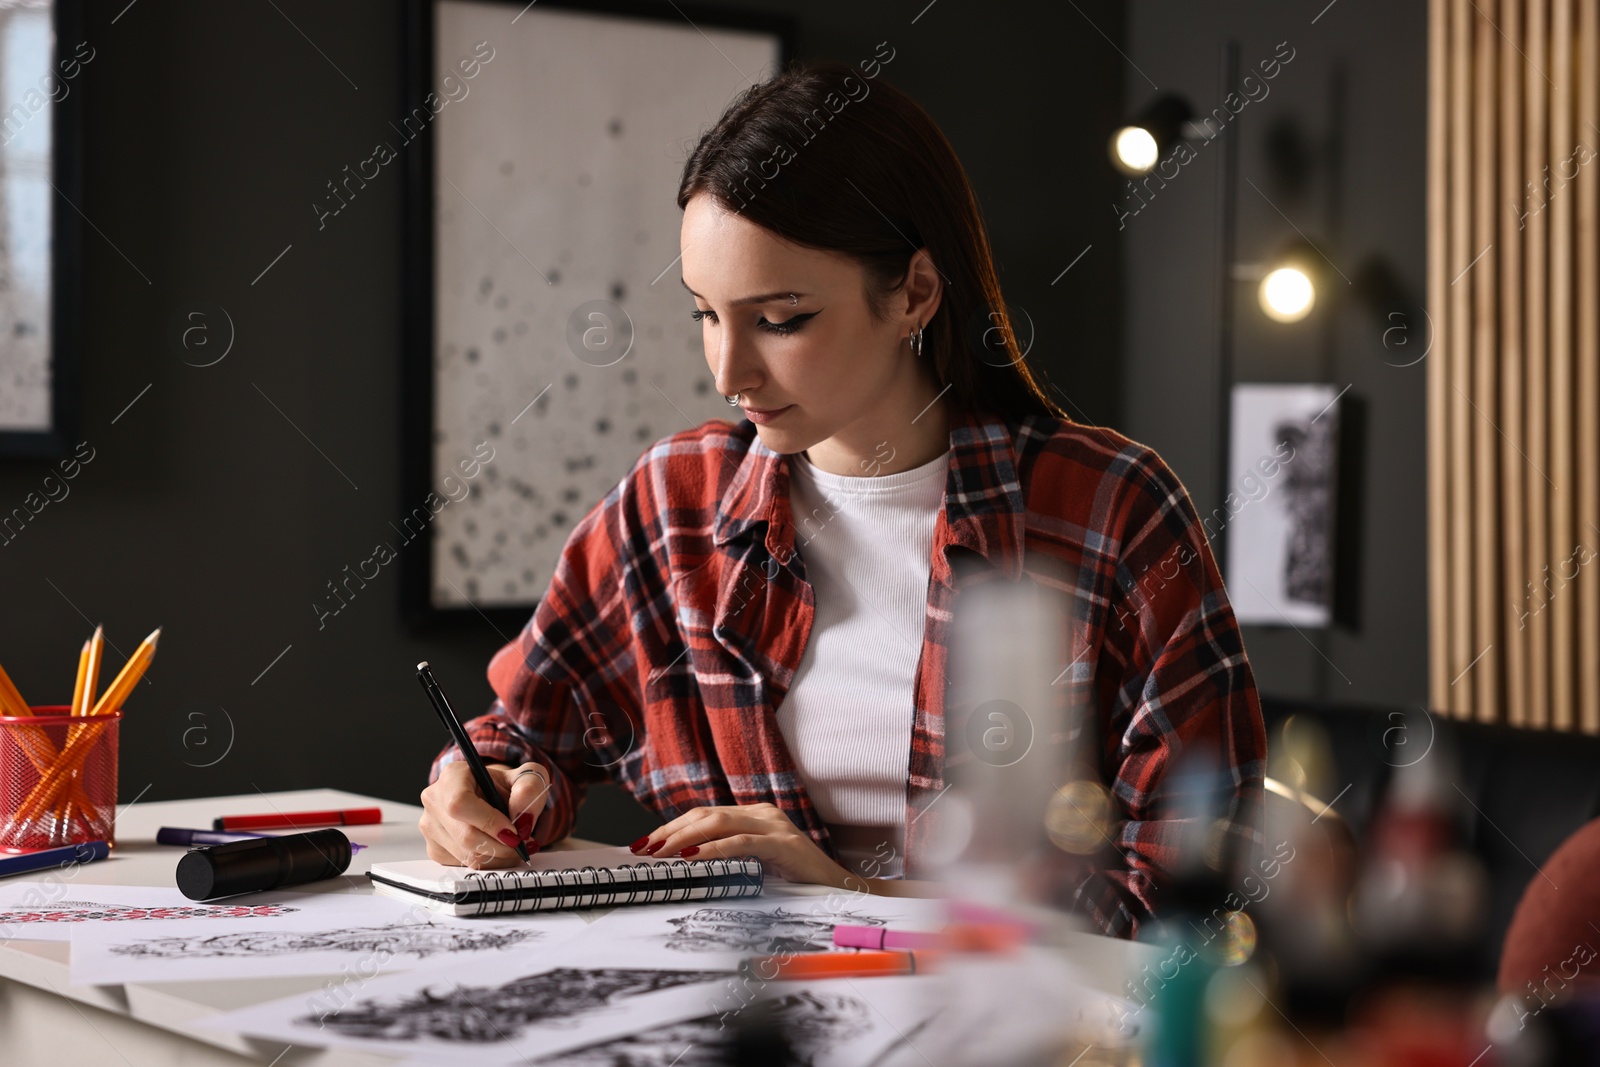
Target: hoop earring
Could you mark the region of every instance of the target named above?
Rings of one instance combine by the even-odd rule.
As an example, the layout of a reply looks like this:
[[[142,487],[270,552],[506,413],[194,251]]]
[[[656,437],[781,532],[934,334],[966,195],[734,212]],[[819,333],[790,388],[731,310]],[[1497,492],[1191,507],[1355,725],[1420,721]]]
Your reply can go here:
[[[920,326],[911,332],[909,340],[914,356],[920,358],[923,351],[924,329]]]
[[[739,406],[739,397],[741,394],[737,393],[731,396],[724,394],[724,398],[727,404],[735,407]]]

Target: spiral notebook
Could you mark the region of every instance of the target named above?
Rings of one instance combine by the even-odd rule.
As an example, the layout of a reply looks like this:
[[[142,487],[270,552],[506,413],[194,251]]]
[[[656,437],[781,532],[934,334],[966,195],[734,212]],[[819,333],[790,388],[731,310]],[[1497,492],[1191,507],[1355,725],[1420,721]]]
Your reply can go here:
[[[534,855],[527,866],[493,870],[478,870],[423,861],[374,864],[367,874],[376,893],[404,899],[431,910],[458,916],[493,915],[519,912],[756,896],[763,890],[763,867],[755,858],[695,860],[642,858],[621,847],[560,851]]]

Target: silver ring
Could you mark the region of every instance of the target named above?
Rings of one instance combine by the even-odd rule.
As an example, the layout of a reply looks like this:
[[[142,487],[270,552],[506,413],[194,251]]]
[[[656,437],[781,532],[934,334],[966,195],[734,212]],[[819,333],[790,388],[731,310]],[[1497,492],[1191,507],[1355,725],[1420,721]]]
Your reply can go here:
[[[522,771],[515,775],[512,781],[513,786],[523,775],[533,774],[539,776],[548,788],[549,783],[549,779],[537,769],[531,768]]]

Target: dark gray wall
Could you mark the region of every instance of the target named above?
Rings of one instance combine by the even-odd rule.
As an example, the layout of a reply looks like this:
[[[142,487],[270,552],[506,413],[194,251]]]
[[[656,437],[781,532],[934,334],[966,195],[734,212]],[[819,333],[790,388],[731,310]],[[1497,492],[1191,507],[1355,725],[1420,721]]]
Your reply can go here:
[[[124,655],[156,624],[165,628],[158,662],[129,708],[122,752],[123,801],[330,785],[414,803],[442,734],[412,677],[412,664],[427,657],[463,711],[488,705],[485,664],[504,638],[490,627],[420,639],[402,626],[393,564],[319,631],[311,605],[343,568],[365,558],[405,507],[399,482],[400,171],[391,165],[320,232],[311,206],[345,165],[357,163],[400,111],[401,24],[394,2],[231,4],[149,0],[92,6],[85,35],[98,52],[76,85],[85,98],[84,282],[83,431],[96,457],[0,554],[0,660],[33,703],[69,700],[78,646],[99,621]],[[886,75],[928,107],[965,161],[987,219],[1008,298],[1038,324],[1034,358],[1090,420],[1116,421],[1119,255],[1102,144],[1120,109],[1121,58],[1086,18],[1120,40],[1119,9],[1107,0],[1052,11],[1030,4],[829,3],[748,5],[799,16],[800,54],[854,62],[888,39],[898,52]],[[233,352],[212,368],[186,367],[168,338],[173,321],[196,301],[225,307],[238,331]],[[579,832],[626,841],[638,815],[617,797],[595,797]],[[48,463],[0,459],[0,504],[7,510],[41,485]],[[1092,252],[1057,284],[1050,284],[1086,244]]]
[[[1217,452],[1218,166],[1226,136],[1239,139],[1238,261],[1263,261],[1298,226],[1352,282],[1369,256],[1388,259],[1413,300],[1421,300],[1425,276],[1426,4],[1418,0],[1387,3],[1244,0],[1135,0],[1129,7],[1124,89],[1134,109],[1161,92],[1180,92],[1203,114],[1222,103],[1219,51],[1226,36],[1238,39],[1241,76],[1287,44],[1294,57],[1221,134],[1124,225],[1124,429],[1157,449],[1183,478],[1202,514],[1222,504]],[[1353,550],[1355,624],[1301,632],[1289,627],[1248,627],[1244,640],[1261,689],[1274,695],[1391,704],[1426,702],[1425,450],[1425,360],[1403,368],[1425,349],[1428,325],[1414,305],[1401,320],[1381,318],[1354,300],[1352,287],[1331,270],[1316,312],[1297,325],[1268,322],[1256,306],[1253,282],[1236,282],[1237,381],[1330,381],[1365,408],[1367,425],[1355,492],[1338,502],[1357,523],[1344,548]],[[1267,130],[1285,117],[1298,123],[1312,152],[1311,181],[1300,195],[1276,180],[1265,151]]]

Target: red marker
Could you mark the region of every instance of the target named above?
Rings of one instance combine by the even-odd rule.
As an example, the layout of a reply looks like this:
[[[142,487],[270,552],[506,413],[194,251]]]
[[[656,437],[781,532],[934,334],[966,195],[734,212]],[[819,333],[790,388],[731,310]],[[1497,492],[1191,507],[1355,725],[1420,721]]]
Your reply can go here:
[[[351,825],[381,823],[381,810],[375,807],[368,808],[289,813],[279,813],[225,816],[213,820],[213,830],[218,831],[231,831],[269,829],[296,829],[304,827]]]

